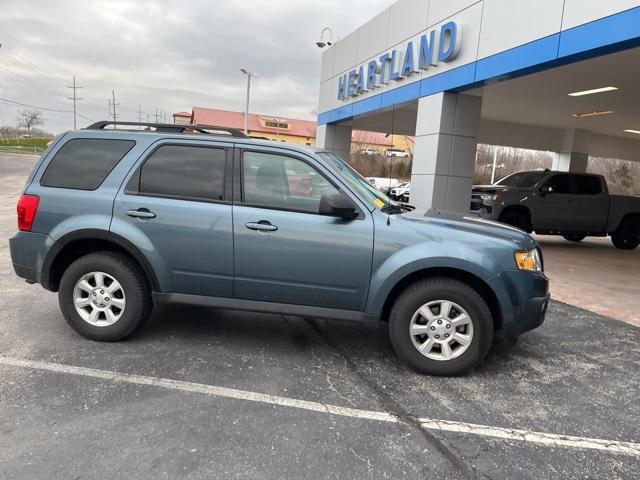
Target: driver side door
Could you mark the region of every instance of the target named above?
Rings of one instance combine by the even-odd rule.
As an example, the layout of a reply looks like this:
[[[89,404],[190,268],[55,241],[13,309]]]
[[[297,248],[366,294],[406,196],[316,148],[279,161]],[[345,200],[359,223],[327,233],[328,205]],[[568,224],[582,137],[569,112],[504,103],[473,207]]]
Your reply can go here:
[[[540,230],[552,230],[567,231],[576,227],[576,218],[568,213],[568,208],[570,208],[575,197],[573,194],[573,184],[570,173],[558,173],[548,178],[543,184],[538,195],[535,209],[532,213],[532,217],[534,228]],[[544,193],[542,190],[549,187],[551,191]]]
[[[360,207],[360,215],[356,219],[348,220],[319,214],[320,197],[324,194],[334,194],[340,191],[339,185],[321,165],[304,156],[288,151],[265,147],[260,149],[237,149],[234,161],[234,198],[233,213],[234,235],[234,297],[242,299],[363,311],[369,284],[373,246],[373,220],[370,212],[352,197]]]

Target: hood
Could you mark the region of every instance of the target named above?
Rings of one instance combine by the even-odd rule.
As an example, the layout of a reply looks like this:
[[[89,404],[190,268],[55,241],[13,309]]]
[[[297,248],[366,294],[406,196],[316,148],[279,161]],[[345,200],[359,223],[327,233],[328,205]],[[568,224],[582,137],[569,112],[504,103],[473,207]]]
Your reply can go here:
[[[509,187],[501,185],[474,185],[472,189],[472,193],[473,192],[493,193],[499,191],[503,191],[507,189],[513,187]]]
[[[519,229],[501,223],[472,216],[466,215],[434,209],[426,211],[415,210],[402,216],[413,221],[421,221],[427,224],[437,225],[444,229],[449,229],[453,231],[462,231],[494,239],[502,240],[514,243],[517,247],[526,250],[534,248],[538,245],[533,238],[527,233]]]

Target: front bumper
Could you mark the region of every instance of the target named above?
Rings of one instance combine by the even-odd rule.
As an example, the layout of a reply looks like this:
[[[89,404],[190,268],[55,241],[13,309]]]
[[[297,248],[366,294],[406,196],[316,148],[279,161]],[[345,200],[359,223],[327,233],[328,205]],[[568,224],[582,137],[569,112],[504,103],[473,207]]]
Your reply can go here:
[[[550,298],[549,287],[549,282],[546,276],[541,273],[527,272],[515,270],[503,272],[492,279],[490,283],[498,298],[502,310],[501,329],[505,335],[515,337],[540,326],[544,321]]]

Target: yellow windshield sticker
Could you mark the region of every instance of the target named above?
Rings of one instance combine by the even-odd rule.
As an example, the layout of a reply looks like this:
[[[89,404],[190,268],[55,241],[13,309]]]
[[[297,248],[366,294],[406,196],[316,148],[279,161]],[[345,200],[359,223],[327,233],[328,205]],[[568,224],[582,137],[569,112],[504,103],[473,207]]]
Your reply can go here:
[[[378,208],[382,208],[385,204],[385,202],[378,198],[376,198],[373,202],[376,207]]]

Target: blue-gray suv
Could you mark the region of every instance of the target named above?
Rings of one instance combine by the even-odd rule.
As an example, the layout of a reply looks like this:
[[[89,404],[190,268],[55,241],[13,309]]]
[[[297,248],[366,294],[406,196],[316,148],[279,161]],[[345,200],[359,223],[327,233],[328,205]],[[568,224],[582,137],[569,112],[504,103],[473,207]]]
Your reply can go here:
[[[434,210],[424,213],[392,202],[337,156],[327,151],[247,138],[239,131],[217,127],[99,122],[83,130],[72,131],[57,137],[37,163],[18,203],[18,232],[10,241],[12,261],[17,275],[57,293],[65,319],[79,334],[97,341],[122,341],[146,321],[154,304],[178,303],[322,318],[370,322],[388,322],[391,341],[398,355],[418,371],[438,375],[462,374],[484,358],[497,330],[511,339],[542,324],[550,297],[539,248],[530,235],[509,226]]]

